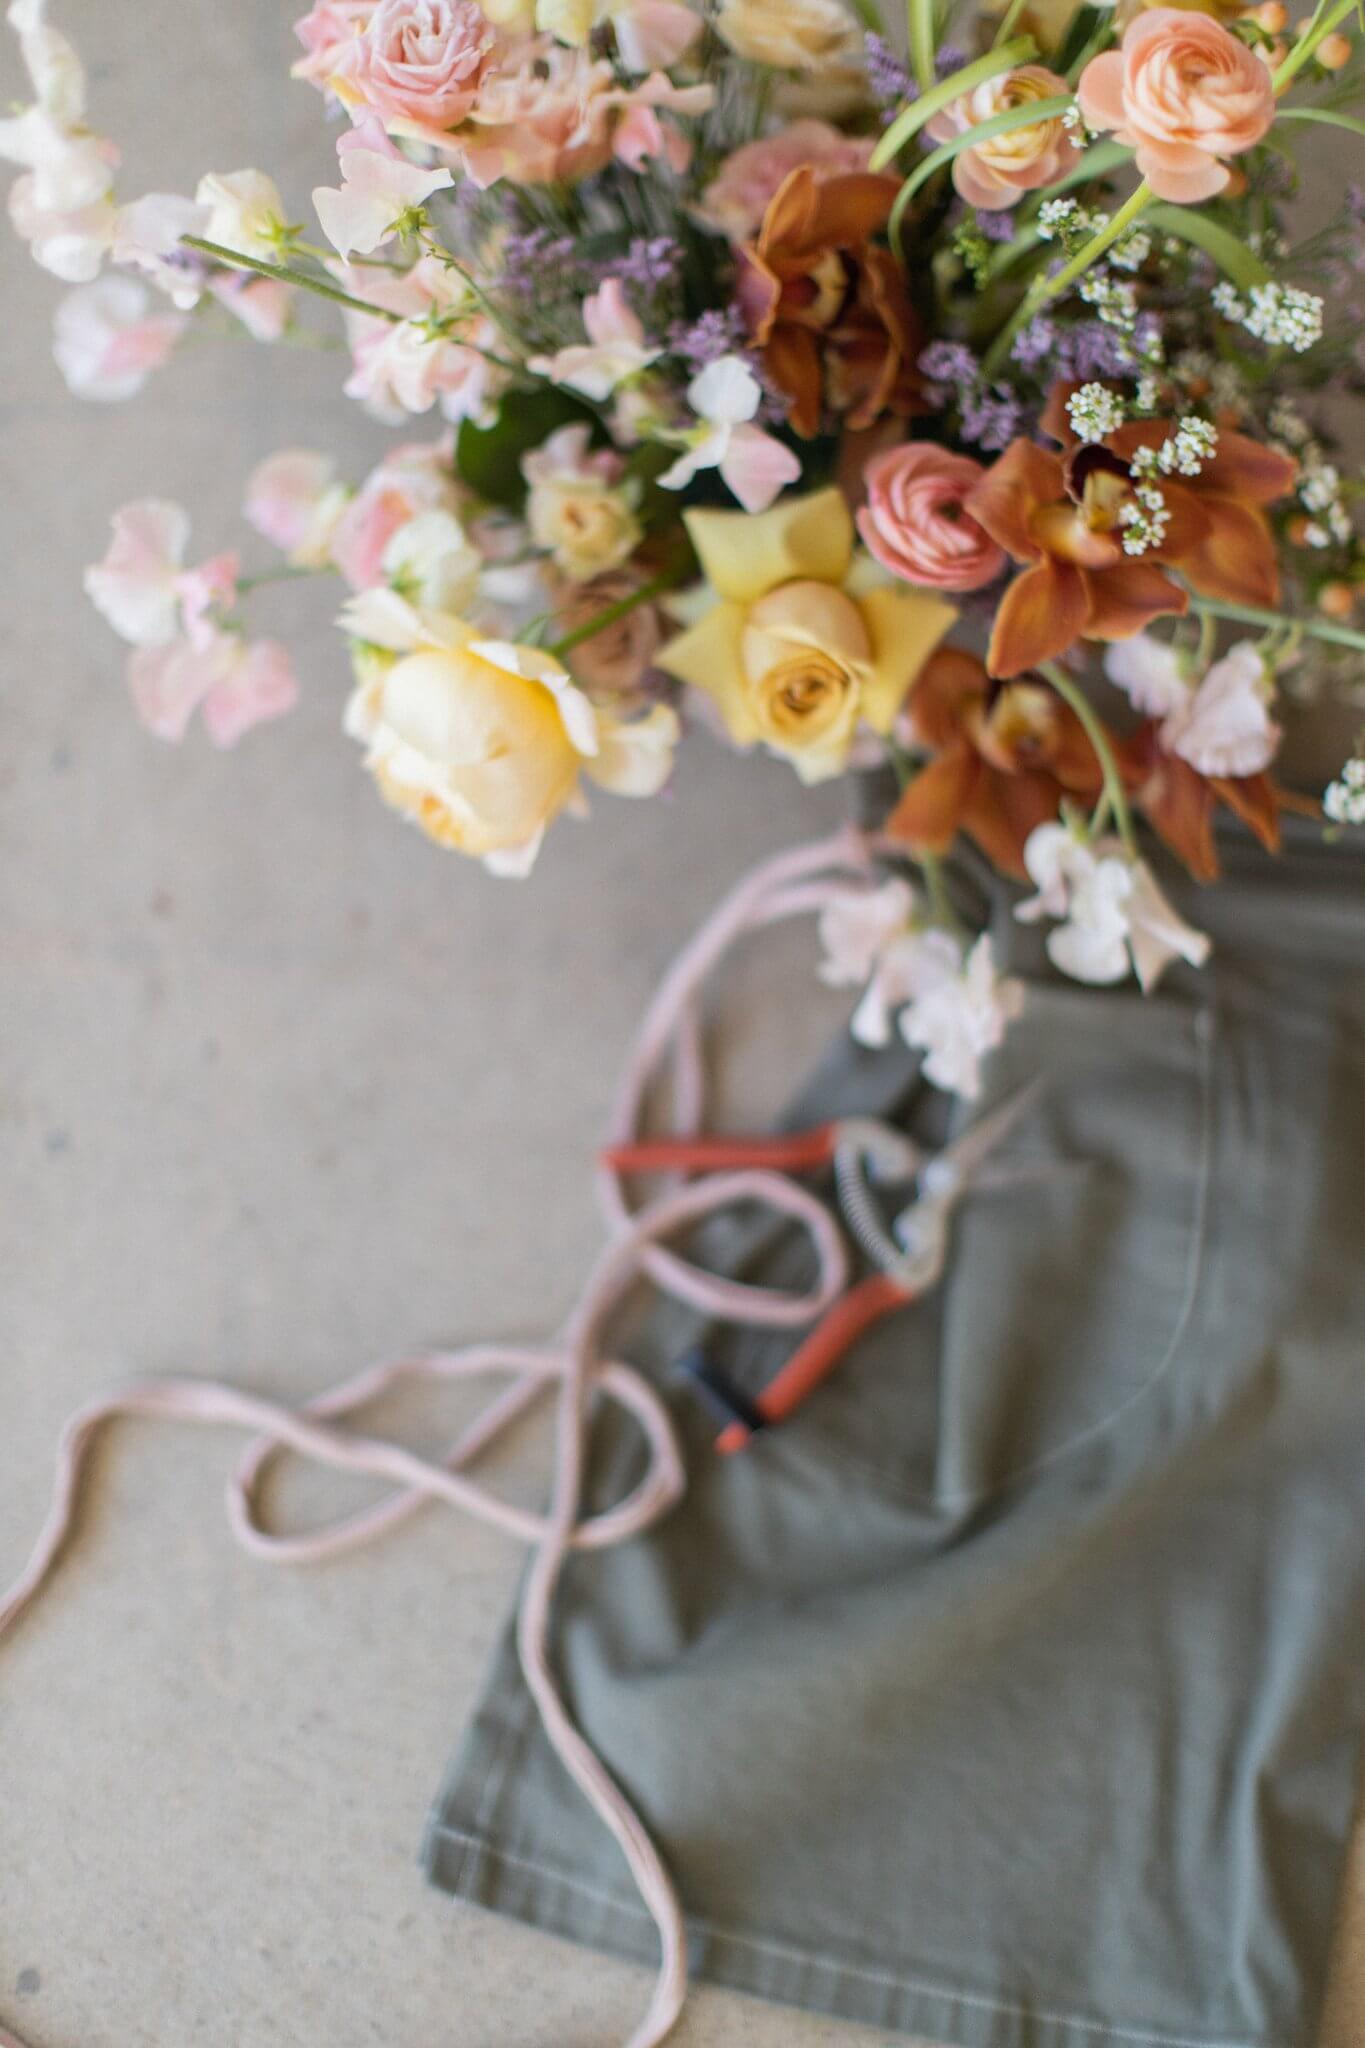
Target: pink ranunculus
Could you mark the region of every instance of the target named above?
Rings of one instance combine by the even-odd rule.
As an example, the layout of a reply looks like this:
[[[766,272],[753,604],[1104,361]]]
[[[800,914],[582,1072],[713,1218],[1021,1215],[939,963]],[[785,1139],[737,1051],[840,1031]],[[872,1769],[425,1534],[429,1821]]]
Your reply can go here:
[[[1057,182],[1075,157],[1071,134],[1059,115],[1019,126],[962,150],[953,164],[953,183],[962,198],[979,209],[1000,210],[1013,206],[1024,192]],[[953,102],[927,124],[926,133],[936,143],[945,143],[1008,110],[1025,108],[1032,102],[1071,94],[1067,81],[1043,66],[1029,64],[986,81]]]
[[[882,565],[908,582],[925,587],[959,591],[976,590],[993,580],[1006,566],[1005,552],[962,508],[964,498],[985,473],[981,464],[928,442],[902,444],[873,459],[865,472],[869,503],[857,513],[857,527],[866,546]]]
[[[353,105],[373,111],[387,122],[410,122],[425,130],[447,130],[469,114],[492,55],[495,40],[491,25],[475,0],[381,0],[360,33],[338,48],[331,76],[338,92]]]
[[[741,146],[726,157],[717,174],[704,189],[696,212],[706,224],[739,243],[756,233],[773,197],[792,171],[809,163],[819,178],[867,170],[874,139],[846,137],[828,123],[814,118],[795,121],[776,133]]]
[[[1134,147],[1137,167],[1160,198],[1181,203],[1197,203],[1225,189],[1230,174],[1221,159],[1247,151],[1261,140],[1274,120],[1275,98],[1270,71],[1257,54],[1210,15],[1173,8],[1155,8],[1138,15],[1125,32],[1122,49],[1093,58],[1081,76],[1077,94],[1086,121],[1092,128],[1114,130],[1118,140]]]

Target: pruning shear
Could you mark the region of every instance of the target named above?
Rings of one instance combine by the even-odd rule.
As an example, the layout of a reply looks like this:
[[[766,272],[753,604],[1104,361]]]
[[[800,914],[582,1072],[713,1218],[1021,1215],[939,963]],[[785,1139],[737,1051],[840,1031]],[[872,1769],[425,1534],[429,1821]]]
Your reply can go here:
[[[864,1332],[887,1315],[914,1301],[935,1286],[945,1266],[954,1210],[972,1186],[985,1184],[984,1165],[1037,1099],[1037,1082],[1009,1097],[936,1154],[928,1152],[906,1134],[880,1119],[857,1117],[838,1120],[796,1133],[759,1137],[711,1137],[647,1139],[607,1149],[602,1163],[618,1173],[713,1172],[755,1167],[793,1174],[833,1170],[842,1217],[873,1269],[832,1306],[763,1389],[749,1398],[710,1361],[703,1346],[688,1353],[680,1367],[721,1424],[715,1447],[725,1456],[743,1449],[758,1431],[788,1418],[833,1371]],[[911,1199],[887,1228],[877,1190],[910,1187]]]

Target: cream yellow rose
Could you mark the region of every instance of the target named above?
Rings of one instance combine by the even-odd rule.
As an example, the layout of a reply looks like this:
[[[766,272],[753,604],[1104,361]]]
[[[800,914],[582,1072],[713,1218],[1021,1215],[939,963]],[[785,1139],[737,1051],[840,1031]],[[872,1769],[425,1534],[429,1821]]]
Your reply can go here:
[[[759,516],[696,509],[683,515],[709,586],[700,617],[656,656],[657,665],[714,698],[731,737],[740,745],[761,744],[790,760],[802,779],[811,783],[841,773],[860,725],[887,734],[923,664],[957,618],[956,608],[939,597],[895,585],[869,556],[855,555],[853,519],[840,492],[830,489],[778,504]]]
[[[786,70],[814,71],[850,57],[861,41],[855,22],[841,0],[723,0],[714,24],[716,31],[736,54],[751,61]]]
[[[346,730],[367,747],[366,762],[386,799],[438,844],[479,858],[502,875],[528,873],[548,825],[566,808],[579,804],[582,773],[617,795],[653,795],[668,780],[677,733],[677,717],[663,706],[633,723],[617,719],[590,703],[554,657],[538,649],[484,639],[461,621],[445,619],[439,638],[395,660],[368,651],[358,662],[358,683],[347,710]]]
[[[521,462],[528,488],[526,522],[533,545],[549,553],[555,565],[570,582],[585,583],[627,562],[644,536],[635,511],[635,489],[622,481],[623,465],[614,450],[591,450],[587,425],[577,424],[561,429]]]

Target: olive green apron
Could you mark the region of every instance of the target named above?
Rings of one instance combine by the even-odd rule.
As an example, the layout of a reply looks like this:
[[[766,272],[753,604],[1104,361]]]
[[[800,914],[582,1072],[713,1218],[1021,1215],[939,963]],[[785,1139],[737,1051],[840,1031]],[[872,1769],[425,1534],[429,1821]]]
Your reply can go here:
[[[968,1197],[939,1290],[875,1329],[796,1416],[729,1460],[711,1450],[715,1427],[670,1366],[698,1333],[680,1309],[659,1307],[630,1349],[671,1393],[692,1476],[685,1502],[643,1541],[574,1560],[557,1614],[558,1658],[573,1711],[654,1832],[682,1891],[699,1973],[744,1991],[967,2048],[1307,2048],[1319,2002],[1353,1799],[1365,1674],[1365,858],[1303,826],[1277,863],[1230,835],[1222,887],[1178,892],[1181,908],[1215,938],[1210,968],[1172,973],[1153,997],[1060,982],[999,887],[988,914],[1031,1000],[994,1064],[983,1110],[1038,1072],[1049,1085],[1008,1143],[1018,1182]],[[462,1897],[605,1949],[652,1960],[655,1935],[618,1855],[548,1751],[506,1640],[430,1821],[424,1856],[433,1881]],[[796,1126],[847,1111],[883,1112],[940,1136],[944,1103],[920,1086],[908,1051],[867,1052],[839,1047],[790,1116]],[[728,1219],[707,1236],[710,1260],[756,1277],[793,1278],[802,1255],[788,1233]],[[792,1339],[718,1331],[707,1338],[715,1360],[751,1393],[772,1374]],[[639,1456],[628,1429],[602,1425],[595,1490],[619,1496]]]

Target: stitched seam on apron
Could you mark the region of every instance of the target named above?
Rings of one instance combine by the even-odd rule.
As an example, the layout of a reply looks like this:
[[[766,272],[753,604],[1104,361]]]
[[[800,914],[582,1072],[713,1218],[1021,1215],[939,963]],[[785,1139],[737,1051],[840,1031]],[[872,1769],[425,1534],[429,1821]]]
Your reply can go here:
[[[1151,1395],[1166,1380],[1181,1351],[1196,1307],[1203,1271],[1212,1176],[1214,1126],[1213,1105],[1213,1055],[1216,1017],[1210,1004],[1197,1012],[1194,1023],[1199,1055],[1200,1142],[1196,1170],[1195,1204],[1191,1222],[1186,1285],[1175,1327],[1165,1355],[1147,1379],[1106,1416],[986,1490],[951,1494],[910,1489],[860,1460],[858,1453],[826,1441],[821,1453],[912,1506],[956,1512],[979,1507],[998,1500],[1038,1472],[1105,1436],[1124,1415]]]
[[[1137,2044],[1137,2048],[1262,2048],[1245,2038],[1237,2040],[1189,2037],[1162,2032],[1140,2031],[1063,2012],[1021,2006],[1005,2000],[883,1970],[732,1930],[687,1912],[687,1925],[711,1938],[806,1967],[814,1966],[955,2005],[1063,2026],[1092,2035],[1095,2039]],[[489,1861],[541,1877],[634,1920],[650,1923],[650,1916],[642,1907],[550,1866],[478,1838],[442,1820],[435,1821],[435,1833],[460,1844],[467,1858],[471,1851]]]

